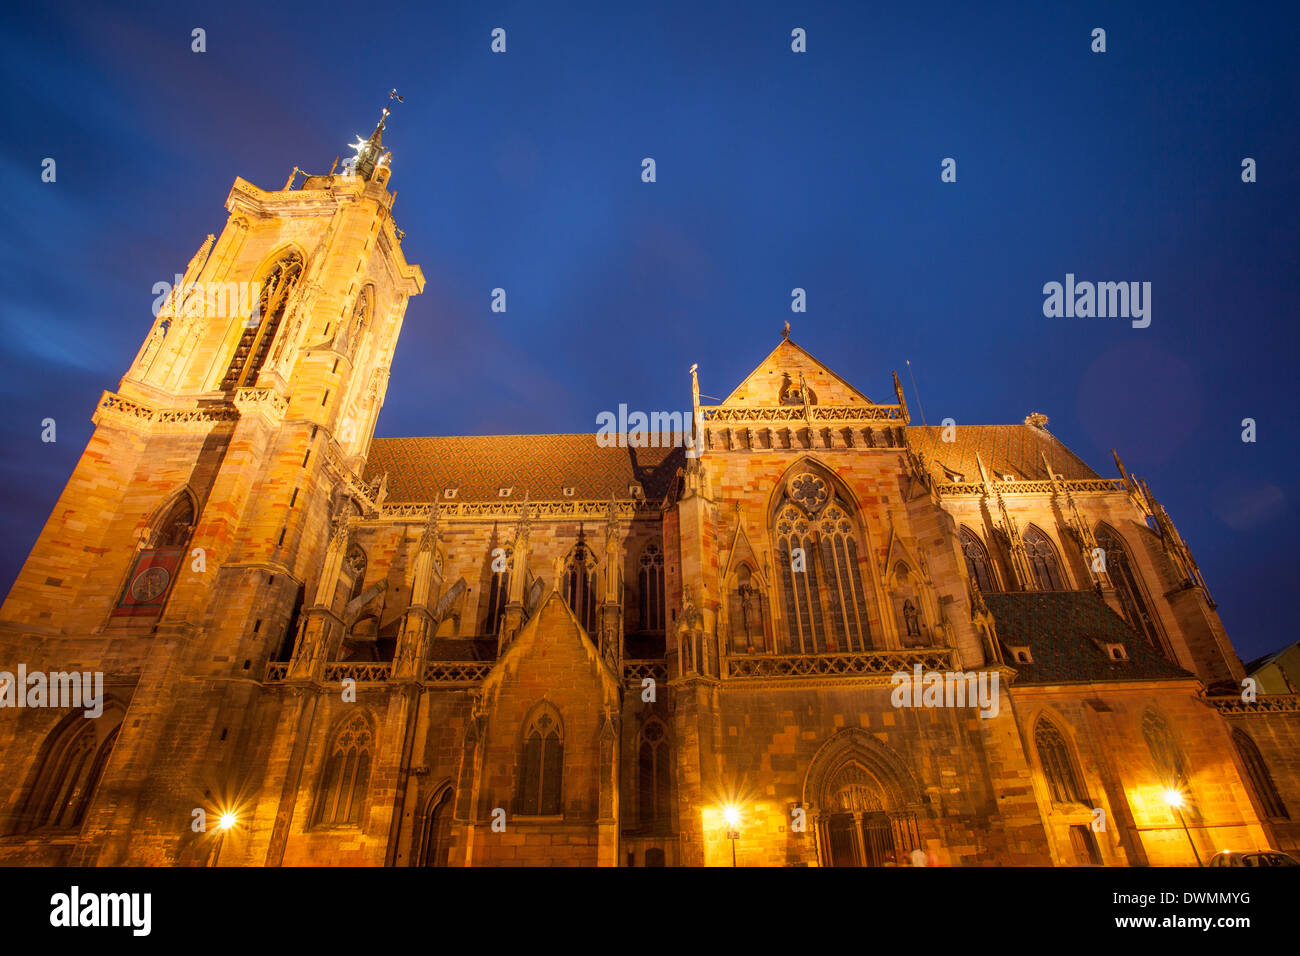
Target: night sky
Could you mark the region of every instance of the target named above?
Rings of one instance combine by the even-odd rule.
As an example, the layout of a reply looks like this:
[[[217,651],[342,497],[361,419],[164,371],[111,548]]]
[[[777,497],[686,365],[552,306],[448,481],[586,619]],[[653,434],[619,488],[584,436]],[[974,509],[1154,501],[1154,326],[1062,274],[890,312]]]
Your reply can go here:
[[[911,360],[928,422],[1019,423],[1031,410],[1048,414],[1052,431],[1103,475],[1114,475],[1111,447],[1152,487],[1193,549],[1243,660],[1293,641],[1297,538],[1296,320],[1300,142],[1296,4],[1198,3],[994,4],[690,3],[345,4],[131,3],[118,10],[55,1],[0,13],[5,137],[0,155],[0,320],[3,324],[0,588],[8,588],[86,444],[97,397],[116,386],[151,325],[152,286],[181,272],[207,233],[220,233],[234,177],[278,190],[295,164],[318,174],[373,126],[390,87],[403,94],[386,131],[406,255],[426,273],[426,292],[410,302],[378,435],[593,432],[599,410],[690,408],[688,366],[698,361],[702,392],[721,398],[775,346],[787,318],[795,340],[877,401],[892,401],[890,371]],[[1042,286],[1069,273],[1081,280],[1152,282],[1152,325],[1139,330],[1122,318],[1044,318]],[[790,313],[792,288],[807,289],[808,313]],[[507,53],[489,51],[492,28],[507,29]],[[492,288],[507,289],[508,313],[490,311]],[[57,443],[41,443],[41,419],[57,420]],[[939,181],[944,157],[957,160],[957,183]],[[807,30],[807,54],[790,51],[793,28]],[[642,158],[656,159],[658,182],[641,182]],[[1092,28],[1106,29],[1106,53],[1090,52]],[[1258,182],[1242,183],[1242,158],[1256,159]],[[206,53],[191,53],[192,28],[206,29]],[[1258,442],[1241,441],[1244,417],[1257,420]],[[57,182],[41,182],[43,158],[57,160]]]

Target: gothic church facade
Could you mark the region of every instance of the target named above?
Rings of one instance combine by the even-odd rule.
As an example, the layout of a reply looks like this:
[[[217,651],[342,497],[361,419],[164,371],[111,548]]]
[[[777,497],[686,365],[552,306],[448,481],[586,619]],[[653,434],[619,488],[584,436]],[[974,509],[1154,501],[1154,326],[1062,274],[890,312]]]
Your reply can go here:
[[[103,672],[104,713],[46,707],[0,708],[0,864],[178,865],[883,865],[921,849],[942,865],[1190,864],[1222,848],[1300,847],[1300,702],[1294,694],[1241,699],[1242,668],[1192,556],[1150,489],[1118,463],[1118,477],[1101,477],[1056,439],[1038,414],[1017,425],[930,427],[914,424],[896,376],[887,402],[875,402],[785,336],[721,405],[701,405],[694,367],[691,447],[608,447],[593,435],[373,438],[408,300],[424,288],[422,271],[403,257],[379,126],[353,169],[267,191],[237,179],[221,234],[203,243],[118,387],[97,404],[94,434],[0,611],[0,671]],[[996,675],[993,705],[896,707],[895,673]],[[212,290],[236,292],[252,282],[256,294],[236,308],[213,308]]]

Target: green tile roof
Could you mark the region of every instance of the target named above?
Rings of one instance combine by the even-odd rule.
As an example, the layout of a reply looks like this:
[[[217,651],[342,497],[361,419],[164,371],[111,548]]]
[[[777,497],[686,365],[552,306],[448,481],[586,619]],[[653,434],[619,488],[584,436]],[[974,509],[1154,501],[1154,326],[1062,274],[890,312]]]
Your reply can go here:
[[[1018,671],[1017,684],[1047,684],[1089,682],[1186,679],[1193,676],[1172,663],[1137,634],[1125,620],[1092,591],[985,593],[984,599],[995,620],[1002,647],[1029,647],[1032,663],[1017,663],[1007,651],[1006,660]],[[1107,643],[1123,644],[1129,660],[1114,661],[1103,646]]]

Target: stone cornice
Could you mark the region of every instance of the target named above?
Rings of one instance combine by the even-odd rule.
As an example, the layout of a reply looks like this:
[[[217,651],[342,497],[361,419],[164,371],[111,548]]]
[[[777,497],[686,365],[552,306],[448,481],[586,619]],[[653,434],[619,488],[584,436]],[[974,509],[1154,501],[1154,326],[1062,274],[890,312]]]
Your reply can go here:
[[[514,523],[518,521],[521,501],[513,499],[470,501],[451,500],[437,502],[437,512],[440,520],[490,521]],[[530,519],[537,521],[579,520],[588,521],[604,521],[608,516],[610,504],[608,500],[582,500],[574,499],[540,500],[529,499]],[[384,503],[377,516],[379,521],[385,523],[426,521],[434,506],[431,502]],[[614,502],[619,519],[661,517],[660,501],[651,499],[627,499]]]

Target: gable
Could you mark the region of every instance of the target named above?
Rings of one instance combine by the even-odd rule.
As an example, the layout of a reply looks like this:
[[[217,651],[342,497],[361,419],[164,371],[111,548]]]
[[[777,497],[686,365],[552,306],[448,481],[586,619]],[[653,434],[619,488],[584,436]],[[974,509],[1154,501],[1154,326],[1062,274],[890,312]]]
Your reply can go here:
[[[774,406],[782,404],[781,395],[784,386],[797,387],[800,372],[818,405],[873,405],[870,399],[790,339],[784,338],[776,348],[735,388],[722,404],[727,405]]]

